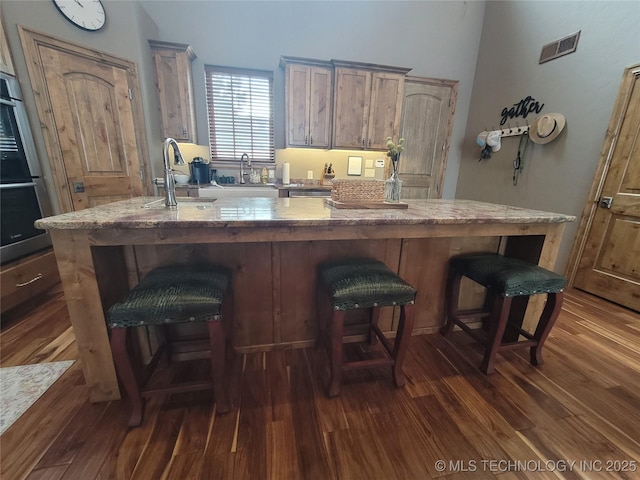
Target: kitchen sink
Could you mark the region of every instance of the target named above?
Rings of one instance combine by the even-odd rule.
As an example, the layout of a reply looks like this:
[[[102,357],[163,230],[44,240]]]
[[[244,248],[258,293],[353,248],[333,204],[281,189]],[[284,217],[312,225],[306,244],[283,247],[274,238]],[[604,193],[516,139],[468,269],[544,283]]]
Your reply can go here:
[[[203,210],[211,207],[216,198],[208,198],[186,197],[177,197],[178,208],[195,208]],[[142,208],[151,209],[163,209],[167,208],[164,203],[164,198],[157,200],[144,204]]]
[[[251,197],[257,197],[278,198],[278,190],[275,186],[263,185],[247,184],[245,185],[237,185],[213,186],[198,189],[198,194],[200,198],[228,198]]]

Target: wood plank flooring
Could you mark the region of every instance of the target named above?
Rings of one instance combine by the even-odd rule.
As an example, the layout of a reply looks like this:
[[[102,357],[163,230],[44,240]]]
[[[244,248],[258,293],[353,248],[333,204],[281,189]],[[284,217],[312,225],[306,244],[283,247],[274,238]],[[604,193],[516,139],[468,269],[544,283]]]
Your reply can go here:
[[[538,369],[527,363],[527,350],[498,356],[495,375],[485,376],[478,369],[482,353],[466,334],[455,332],[446,338],[437,334],[413,336],[405,366],[408,382],[404,389],[394,389],[389,369],[345,373],[341,397],[330,400],[324,395],[323,380],[327,373],[325,354],[312,348],[237,355],[231,365],[230,386],[234,409],[226,416],[214,417],[209,393],[175,395],[149,400],[142,427],[127,431],[128,400],[91,405],[77,361],[0,439],[0,478],[9,480],[28,479],[367,479],[568,478],[640,478],[640,315],[576,290],[567,293],[564,308],[544,350],[545,364]],[[2,367],[77,358],[77,353],[62,293],[54,290],[40,305],[3,316],[1,338]],[[193,365],[178,362],[161,374],[184,378],[206,373],[207,361]],[[349,344],[349,356],[375,355]]]

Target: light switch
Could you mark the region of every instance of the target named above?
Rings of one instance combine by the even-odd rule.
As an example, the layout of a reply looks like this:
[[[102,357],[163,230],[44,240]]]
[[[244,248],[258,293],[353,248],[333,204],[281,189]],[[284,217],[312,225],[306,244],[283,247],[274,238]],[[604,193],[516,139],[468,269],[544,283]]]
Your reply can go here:
[[[374,178],[376,173],[375,169],[371,168],[366,168],[364,171],[364,177],[367,177]]]
[[[365,168],[373,168],[373,160],[371,159],[366,159],[365,164]],[[366,173],[365,176],[367,176]]]
[[[308,170],[307,175],[307,179],[313,179],[313,170]]]

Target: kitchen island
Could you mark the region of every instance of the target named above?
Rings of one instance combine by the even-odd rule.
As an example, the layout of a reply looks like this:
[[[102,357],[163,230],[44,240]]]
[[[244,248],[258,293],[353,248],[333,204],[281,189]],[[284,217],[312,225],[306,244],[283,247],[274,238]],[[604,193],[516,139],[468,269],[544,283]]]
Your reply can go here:
[[[118,399],[120,394],[110,351],[104,313],[149,271],[159,265],[213,262],[225,265],[233,271],[234,310],[233,341],[238,351],[250,351],[311,346],[317,335],[315,308],[315,266],[321,261],[351,255],[367,256],[380,259],[418,290],[414,334],[435,332],[444,321],[444,288],[449,257],[460,253],[490,251],[524,259],[550,269],[554,266],[565,222],[576,220],[567,215],[465,200],[408,200],[408,209],[334,209],[321,198],[240,198],[214,199],[180,198],[176,210],[166,209],[160,198],[140,197],[38,220],[36,226],[50,231],[85,379],[93,402]],[[513,321],[528,323],[540,312],[542,297],[530,302],[514,302]],[[463,284],[462,307],[481,305],[485,290],[471,282]],[[394,332],[397,313],[390,308],[380,317],[382,331]],[[358,317],[348,321],[357,325]]]

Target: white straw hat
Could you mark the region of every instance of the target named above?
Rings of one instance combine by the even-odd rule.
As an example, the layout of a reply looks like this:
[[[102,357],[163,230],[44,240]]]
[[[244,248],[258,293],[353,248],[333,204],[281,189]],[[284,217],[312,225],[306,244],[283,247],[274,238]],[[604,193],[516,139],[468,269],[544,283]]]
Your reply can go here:
[[[565,126],[566,121],[564,116],[559,113],[550,113],[538,117],[531,125],[529,129],[529,138],[535,143],[542,144],[546,144],[554,140],[561,132]]]

